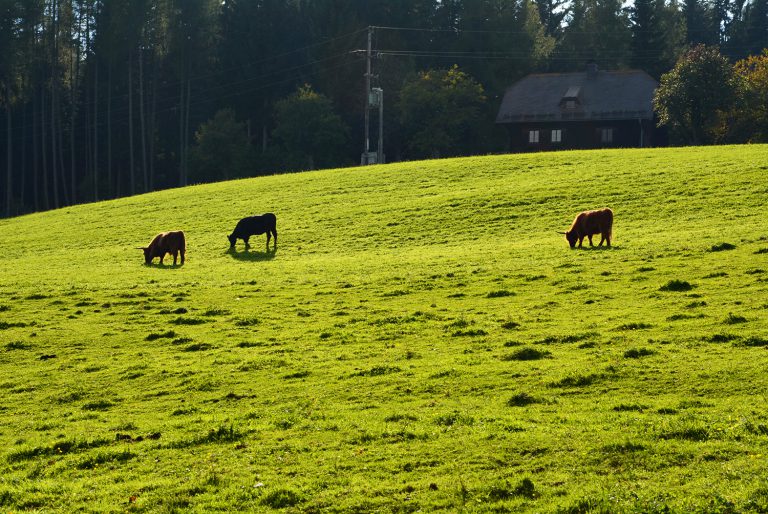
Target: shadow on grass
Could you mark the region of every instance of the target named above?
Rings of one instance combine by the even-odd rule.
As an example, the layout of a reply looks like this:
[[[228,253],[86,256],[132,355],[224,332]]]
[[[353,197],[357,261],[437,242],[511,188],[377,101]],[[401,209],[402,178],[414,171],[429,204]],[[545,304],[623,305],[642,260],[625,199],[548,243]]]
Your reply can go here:
[[[620,250],[623,248],[620,246],[613,245],[609,247],[604,245],[602,246],[597,246],[597,243],[595,246],[591,246],[585,245],[579,248],[578,246],[571,249],[573,250],[584,251],[605,251]]]
[[[242,261],[248,261],[252,262],[267,261],[274,259],[277,252],[277,248],[269,249],[269,248],[265,251],[253,251],[247,247],[242,251],[238,252],[235,248],[230,248],[225,252],[234,259]]]
[[[180,263],[176,264],[158,263],[154,263],[146,264],[144,265],[151,268],[166,269],[178,269],[184,266],[184,265]]]

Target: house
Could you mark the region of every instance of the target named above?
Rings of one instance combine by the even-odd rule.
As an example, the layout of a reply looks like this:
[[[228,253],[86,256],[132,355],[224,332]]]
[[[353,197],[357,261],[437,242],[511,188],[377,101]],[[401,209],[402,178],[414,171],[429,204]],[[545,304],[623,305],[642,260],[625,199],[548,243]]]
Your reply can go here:
[[[662,146],[666,144],[666,133],[657,128],[652,103],[658,82],[644,71],[602,71],[591,63],[584,72],[570,73],[530,74],[507,89],[497,115],[496,123],[507,127],[510,135],[511,151],[536,151],[540,150]]]

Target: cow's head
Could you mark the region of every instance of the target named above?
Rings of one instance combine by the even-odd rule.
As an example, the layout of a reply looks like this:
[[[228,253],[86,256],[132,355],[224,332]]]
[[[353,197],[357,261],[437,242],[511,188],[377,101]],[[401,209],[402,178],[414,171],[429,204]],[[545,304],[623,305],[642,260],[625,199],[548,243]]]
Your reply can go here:
[[[234,234],[231,234],[227,236],[230,243],[230,248],[234,248],[237,239]]]
[[[148,247],[137,247],[137,249],[141,249],[144,253],[145,261],[146,266],[151,264],[151,255],[150,248]]]
[[[574,248],[576,244],[578,239],[578,235],[574,231],[570,231],[565,233],[566,238],[571,248]]]

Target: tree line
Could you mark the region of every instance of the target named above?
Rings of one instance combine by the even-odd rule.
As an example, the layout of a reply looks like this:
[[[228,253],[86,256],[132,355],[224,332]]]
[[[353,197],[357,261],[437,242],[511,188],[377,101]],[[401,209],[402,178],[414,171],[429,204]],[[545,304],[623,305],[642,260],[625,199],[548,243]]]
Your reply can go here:
[[[591,60],[604,69],[641,68],[659,80],[690,49],[702,44],[714,47],[734,64],[768,48],[768,0],[637,0],[629,7],[615,0],[0,0],[0,138],[2,216],[6,216],[201,182],[262,174],[359,163],[363,144],[367,42],[371,36],[372,60],[371,86],[384,90],[385,158],[391,160],[503,152],[508,138],[492,124],[505,88],[528,73],[577,71]]]

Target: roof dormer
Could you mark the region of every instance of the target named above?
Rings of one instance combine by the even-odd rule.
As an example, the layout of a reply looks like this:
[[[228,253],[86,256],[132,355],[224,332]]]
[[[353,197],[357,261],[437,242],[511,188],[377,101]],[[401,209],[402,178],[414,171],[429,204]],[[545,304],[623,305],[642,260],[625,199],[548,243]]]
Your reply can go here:
[[[580,107],[581,103],[580,97],[581,93],[581,86],[570,86],[566,92],[562,97],[559,103],[560,107],[567,110],[572,110]]]

